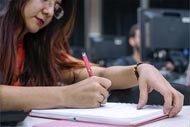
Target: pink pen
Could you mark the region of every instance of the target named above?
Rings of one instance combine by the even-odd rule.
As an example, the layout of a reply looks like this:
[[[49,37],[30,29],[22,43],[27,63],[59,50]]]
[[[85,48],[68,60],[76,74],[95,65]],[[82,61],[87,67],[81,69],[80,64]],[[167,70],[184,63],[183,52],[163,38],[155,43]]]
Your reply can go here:
[[[83,52],[82,55],[83,60],[85,64],[85,66],[89,76],[90,77],[94,75],[91,68],[90,64],[88,60],[88,58],[85,52]],[[105,104],[107,102],[107,98],[105,98],[102,102],[101,104]]]
[[[88,60],[88,58],[85,52],[83,52],[82,55],[83,60],[85,64],[85,66],[89,76],[90,77],[94,75],[91,68],[90,64]]]

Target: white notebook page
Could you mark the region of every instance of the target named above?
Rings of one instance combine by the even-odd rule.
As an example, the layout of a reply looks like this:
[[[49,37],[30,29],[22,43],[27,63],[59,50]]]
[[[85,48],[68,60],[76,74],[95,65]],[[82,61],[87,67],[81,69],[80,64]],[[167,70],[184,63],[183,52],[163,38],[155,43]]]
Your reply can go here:
[[[158,106],[146,105],[143,109],[139,110],[136,109],[136,104],[116,103],[107,103],[98,108],[84,109],[60,109],[40,110],[32,110],[31,114],[33,114],[47,116],[55,118],[63,118],[67,119],[71,118],[72,120],[87,121],[103,123],[107,123],[116,124],[126,125],[130,124],[137,123],[153,119],[163,115],[162,106]]]

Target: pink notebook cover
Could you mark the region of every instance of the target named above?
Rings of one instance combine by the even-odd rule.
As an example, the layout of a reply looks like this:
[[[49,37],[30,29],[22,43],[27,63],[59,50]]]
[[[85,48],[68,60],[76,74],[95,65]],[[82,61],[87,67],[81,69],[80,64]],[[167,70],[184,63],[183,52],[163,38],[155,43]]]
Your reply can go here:
[[[59,120],[55,121],[46,123],[38,124],[31,127],[125,127],[123,126],[118,125],[102,124],[95,123],[85,122],[73,121],[63,120]]]
[[[34,125],[31,127],[135,127],[140,126],[154,122],[167,118],[168,118],[168,115],[165,115],[154,119],[145,121],[140,123],[138,123],[131,125],[114,125],[110,124],[96,123],[88,122],[76,121],[62,120],[58,120],[51,122],[39,124]]]

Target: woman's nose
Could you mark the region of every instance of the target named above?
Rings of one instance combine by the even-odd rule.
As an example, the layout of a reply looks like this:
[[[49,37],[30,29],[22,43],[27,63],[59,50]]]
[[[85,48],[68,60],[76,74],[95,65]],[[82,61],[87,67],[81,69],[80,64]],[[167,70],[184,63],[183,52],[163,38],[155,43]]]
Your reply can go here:
[[[43,13],[48,15],[49,16],[53,16],[54,14],[54,4],[56,4],[52,1],[53,2],[48,2],[45,6],[43,10]]]

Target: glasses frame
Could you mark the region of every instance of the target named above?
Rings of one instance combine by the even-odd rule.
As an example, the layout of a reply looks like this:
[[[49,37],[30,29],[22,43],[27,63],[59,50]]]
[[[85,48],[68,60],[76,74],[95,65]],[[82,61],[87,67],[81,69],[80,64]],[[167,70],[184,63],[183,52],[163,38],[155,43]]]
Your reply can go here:
[[[60,3],[56,2],[54,6],[54,16],[57,20],[61,19],[64,15],[64,10]],[[60,11],[61,12],[56,12],[56,11]],[[56,10],[56,8],[57,8],[57,9]],[[60,14],[57,14],[58,13]]]

